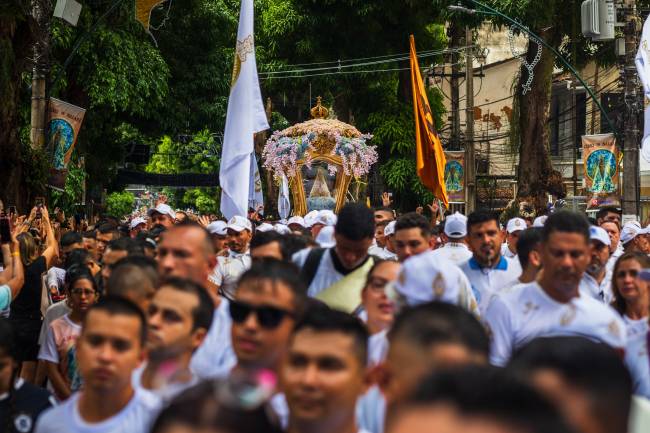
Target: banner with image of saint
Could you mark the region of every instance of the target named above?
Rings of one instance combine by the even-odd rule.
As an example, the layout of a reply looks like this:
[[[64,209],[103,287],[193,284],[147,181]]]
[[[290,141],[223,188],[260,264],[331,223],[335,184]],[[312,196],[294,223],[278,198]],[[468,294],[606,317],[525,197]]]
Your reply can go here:
[[[465,183],[464,160],[465,156],[464,152],[459,152],[445,151],[446,163],[444,173],[444,179],[445,185],[450,202],[465,202]]]
[[[597,135],[588,135],[582,136],[583,155],[583,159],[587,201],[587,209],[593,209],[608,206],[620,207],[619,172],[619,154],[616,145],[616,137],[612,134],[599,134]]]
[[[67,168],[72,155],[79,131],[81,127],[86,110],[63,101],[54,98],[50,98],[49,107],[49,144],[53,155],[50,176],[48,183],[51,188],[63,190],[65,186],[65,182],[68,172]]]

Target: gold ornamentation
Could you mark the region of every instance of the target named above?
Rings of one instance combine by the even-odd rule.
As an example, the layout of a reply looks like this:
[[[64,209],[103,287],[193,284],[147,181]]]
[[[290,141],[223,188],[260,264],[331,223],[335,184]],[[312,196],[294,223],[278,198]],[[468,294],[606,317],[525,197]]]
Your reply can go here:
[[[433,282],[433,287],[432,285],[434,296],[437,298],[441,298],[444,294],[446,289],[445,288],[445,282],[442,273],[438,273],[436,277]]]
[[[318,95],[317,100],[317,105],[310,110],[311,115],[313,119],[326,119],[329,115],[329,110],[326,108],[322,106],[322,97]]]
[[[248,54],[253,53],[254,49],[254,40],[252,35],[248,35],[243,41],[237,41],[231,84],[232,88],[234,86],[240,74],[241,70],[241,66],[247,59]]]
[[[621,334],[618,324],[617,325],[616,321],[613,321],[609,323],[608,327],[608,331],[610,334],[611,335],[617,338],[619,338]]]
[[[561,317],[560,324],[563,326],[567,326],[572,323],[576,316],[576,308],[574,305],[570,304],[567,307],[568,311]]]

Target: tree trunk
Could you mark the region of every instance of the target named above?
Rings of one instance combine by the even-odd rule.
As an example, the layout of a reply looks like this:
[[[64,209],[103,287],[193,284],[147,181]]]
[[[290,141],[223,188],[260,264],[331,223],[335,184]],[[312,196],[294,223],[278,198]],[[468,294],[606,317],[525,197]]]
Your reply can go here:
[[[548,49],[543,49],[540,61],[535,67],[531,90],[523,96],[522,84],[528,80],[528,70],[522,65],[521,72],[518,85],[516,89],[520,110],[519,124],[520,136],[520,152],[518,172],[518,198],[531,201],[539,211],[545,207],[546,195],[551,194],[562,197],[565,195],[561,174],[553,170],[549,150],[549,135],[548,124],[551,94],[552,74],[555,61],[554,55]],[[527,63],[531,64],[537,53],[537,43],[530,42],[526,56]],[[556,46],[556,35],[539,32],[540,36],[549,42],[550,46]]]
[[[31,36],[28,17],[9,14],[0,15],[0,180],[0,197],[6,206],[16,205],[20,211],[25,211],[31,201],[25,181],[25,177],[30,175],[23,172],[23,160],[22,149],[19,134],[19,118],[21,73],[25,71],[28,54],[31,44]]]

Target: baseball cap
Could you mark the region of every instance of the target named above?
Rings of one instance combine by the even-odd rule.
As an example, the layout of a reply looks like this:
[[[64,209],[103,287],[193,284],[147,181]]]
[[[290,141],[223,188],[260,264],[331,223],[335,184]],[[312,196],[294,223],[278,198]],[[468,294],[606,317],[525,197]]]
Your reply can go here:
[[[536,227],[540,228],[545,226],[544,225],[548,217],[549,216],[544,215],[536,218],[535,219],[533,223],[532,227]]]
[[[155,208],[152,208],[148,210],[147,215],[151,217],[153,213],[158,213],[160,214],[169,216],[174,220],[176,219],[176,215],[175,213],[169,205],[163,203],[159,203]]]
[[[320,210],[317,215],[314,224],[322,224],[326,226],[332,226],[336,225],[337,220],[337,216],[330,210]]]
[[[388,223],[384,229],[384,236],[391,236],[395,234],[395,229],[396,221],[390,221],[392,222]]]
[[[227,229],[233,230],[239,232],[246,230],[252,232],[252,225],[250,221],[246,218],[242,216],[236,215],[231,218],[228,222]]]
[[[456,211],[455,213],[446,217],[444,227],[444,232],[446,236],[453,238],[461,238],[467,236],[467,217],[462,214]]]
[[[318,216],[319,211],[315,210],[313,210],[306,214],[304,218],[305,228],[309,228],[313,226],[316,220],[317,214]]]
[[[517,217],[509,220],[506,227],[507,232],[511,234],[517,231],[521,231],[526,229],[527,227],[526,221],[521,218]]]
[[[305,226],[305,221],[303,217],[299,216],[293,216],[288,220],[287,225],[297,224],[304,228]]]
[[[220,235],[221,236],[225,236],[227,233],[226,229],[227,225],[225,221],[217,220],[219,221],[214,221],[212,222],[206,227],[208,231],[212,234]]]
[[[590,240],[592,241],[594,240],[599,241],[605,245],[611,246],[611,240],[607,232],[603,228],[596,226],[590,226]]]
[[[638,221],[632,221],[627,223],[623,227],[621,231],[621,237],[620,239],[623,244],[625,244],[632,240],[637,236],[641,234],[648,234],[650,231],[648,228],[643,229]]]
[[[273,225],[272,225],[268,223],[263,223],[256,227],[256,232],[266,232],[273,231],[274,229]]]
[[[140,217],[137,217],[132,220],[131,221],[129,226],[131,230],[132,230],[137,227],[137,226],[142,224],[146,224],[146,220],[144,218]]]

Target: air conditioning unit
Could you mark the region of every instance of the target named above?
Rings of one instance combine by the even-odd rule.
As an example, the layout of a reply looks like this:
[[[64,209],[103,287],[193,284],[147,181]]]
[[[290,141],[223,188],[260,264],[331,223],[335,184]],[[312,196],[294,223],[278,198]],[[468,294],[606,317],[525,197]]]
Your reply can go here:
[[[614,0],[593,0],[598,3],[599,15],[599,35],[592,37],[592,41],[607,41],[614,40],[615,38],[616,9]]]
[[[600,24],[599,10],[598,0],[585,0],[581,5],[581,22],[582,34],[587,38],[591,38],[599,36],[600,32],[599,28]]]

